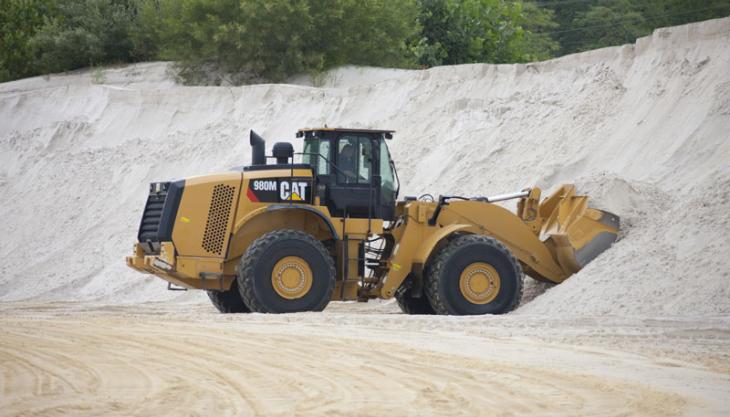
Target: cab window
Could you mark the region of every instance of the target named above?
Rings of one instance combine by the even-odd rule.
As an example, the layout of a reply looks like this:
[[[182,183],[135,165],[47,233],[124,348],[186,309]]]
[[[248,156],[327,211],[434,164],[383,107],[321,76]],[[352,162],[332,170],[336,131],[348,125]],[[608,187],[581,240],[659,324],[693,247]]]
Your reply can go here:
[[[337,173],[338,183],[345,184],[370,184],[372,175],[372,160],[373,156],[371,139],[367,136],[349,135],[344,135],[339,138],[337,144]]]
[[[379,170],[381,178],[381,189],[383,190],[383,194],[389,196],[395,194],[395,180],[388,148],[386,144],[385,140],[380,140],[380,161]]]
[[[302,158],[302,162],[310,165],[314,168],[317,175],[329,175],[330,171],[330,167],[328,162],[329,156],[330,144],[329,140],[325,140],[317,138],[305,139],[304,154]]]

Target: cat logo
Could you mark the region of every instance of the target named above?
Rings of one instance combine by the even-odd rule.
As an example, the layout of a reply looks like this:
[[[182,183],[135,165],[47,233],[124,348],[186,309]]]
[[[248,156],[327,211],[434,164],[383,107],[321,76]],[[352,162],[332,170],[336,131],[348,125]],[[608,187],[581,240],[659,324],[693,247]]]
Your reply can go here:
[[[286,180],[282,180],[279,185],[279,196],[282,201],[307,201],[307,192],[309,183],[302,181],[294,181],[290,182]]]
[[[276,178],[251,180],[246,194],[250,202],[261,203],[268,202],[272,203],[283,202],[292,202],[309,203],[311,198],[311,178],[296,178],[289,177],[285,178]]]

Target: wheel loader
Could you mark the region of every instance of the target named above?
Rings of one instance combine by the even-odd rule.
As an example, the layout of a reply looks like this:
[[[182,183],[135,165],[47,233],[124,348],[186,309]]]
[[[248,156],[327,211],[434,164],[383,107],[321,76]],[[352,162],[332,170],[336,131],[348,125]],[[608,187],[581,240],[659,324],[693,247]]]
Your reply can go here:
[[[425,195],[398,199],[400,183],[387,143],[395,131],[324,127],[297,130],[296,140],[303,140],[302,152],[295,154],[292,143],[278,142],[267,157],[264,139],[251,130],[252,164],[227,172],[151,184],[132,256],[125,258],[130,268],[165,279],[170,289],[205,289],[213,305],[222,313],[322,311],[330,301],[385,299],[395,297],[402,311],[409,314],[477,315],[506,313],[516,308],[521,297],[524,274],[541,281],[561,283],[611,246],[617,238],[620,220],[615,214],[589,207],[587,196],[577,195],[574,185],[564,185],[542,200],[539,187],[496,196]],[[516,213],[495,203],[518,198]]]

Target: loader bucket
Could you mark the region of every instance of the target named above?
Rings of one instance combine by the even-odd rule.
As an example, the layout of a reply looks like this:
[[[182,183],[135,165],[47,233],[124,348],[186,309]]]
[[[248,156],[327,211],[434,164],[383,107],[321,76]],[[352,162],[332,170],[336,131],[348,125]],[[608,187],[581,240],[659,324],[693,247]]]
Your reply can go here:
[[[577,196],[574,185],[564,185],[539,205],[539,215],[543,220],[539,238],[550,248],[554,251],[554,255],[560,265],[569,275],[578,271],[612,245],[618,237],[619,225],[619,217],[609,212],[588,207],[588,196]]]

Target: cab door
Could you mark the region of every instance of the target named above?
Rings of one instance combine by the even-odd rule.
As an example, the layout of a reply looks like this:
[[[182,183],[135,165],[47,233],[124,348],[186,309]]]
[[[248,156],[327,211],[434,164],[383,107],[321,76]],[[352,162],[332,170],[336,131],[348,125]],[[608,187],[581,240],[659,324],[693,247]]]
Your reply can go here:
[[[377,144],[378,140],[367,134],[350,132],[338,135],[334,144],[334,153],[335,169],[333,173],[334,181],[330,184],[329,191],[328,205],[332,214],[337,217],[348,217],[359,218],[378,217],[376,210],[379,184],[374,181],[377,177],[374,172],[377,152]]]

